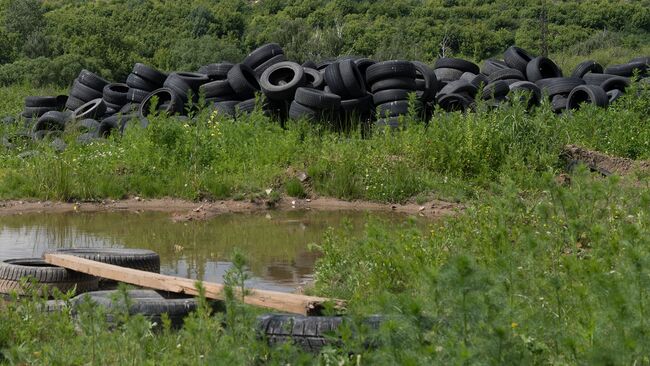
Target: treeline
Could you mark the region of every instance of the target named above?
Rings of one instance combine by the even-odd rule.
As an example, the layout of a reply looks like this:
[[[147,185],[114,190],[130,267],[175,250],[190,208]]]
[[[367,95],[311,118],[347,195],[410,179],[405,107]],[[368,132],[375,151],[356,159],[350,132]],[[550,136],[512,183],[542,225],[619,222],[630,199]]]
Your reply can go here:
[[[280,42],[289,58],[300,61],[321,59],[346,54],[369,56],[381,59],[403,58],[430,61],[441,55],[481,60],[502,53],[508,46],[515,44],[541,54],[548,53],[588,54],[594,50],[615,46],[635,51],[650,44],[650,0],[633,1],[615,0],[568,1],[546,0],[276,0],[124,0],[85,1],[81,0],[0,0],[0,84],[5,85],[22,82],[38,85],[67,85],[84,66],[112,80],[124,79],[135,62],[145,62],[164,70],[195,70],[201,65],[224,60],[237,61],[258,45],[268,42]]]

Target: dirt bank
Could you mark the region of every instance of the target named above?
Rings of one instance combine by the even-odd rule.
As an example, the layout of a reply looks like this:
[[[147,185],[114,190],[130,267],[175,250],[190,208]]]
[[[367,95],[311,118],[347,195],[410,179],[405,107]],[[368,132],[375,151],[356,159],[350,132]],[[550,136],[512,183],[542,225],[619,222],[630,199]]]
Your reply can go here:
[[[577,162],[585,164],[591,169],[606,175],[614,174],[623,176],[628,175],[634,172],[650,172],[650,161],[646,160],[634,160],[626,158],[610,156],[603,153],[587,149],[574,145],[566,145],[563,150],[561,156],[567,163]]]
[[[298,199],[285,197],[276,202],[271,202],[264,200],[251,201],[247,200],[238,201],[228,200],[209,202],[195,202],[169,198],[157,199],[145,199],[135,198],[123,200],[107,200],[99,202],[79,202],[73,203],[42,201],[0,201],[0,215],[12,215],[28,213],[99,212],[129,211],[134,212],[153,211],[170,213],[172,220],[177,222],[199,220],[205,220],[223,213],[246,213],[273,210],[286,210],[309,209],[325,211],[353,210],[368,211],[393,212],[435,218],[456,213],[464,207],[460,204],[438,201],[432,201],[421,204],[412,203],[402,204],[388,204],[360,201],[347,201],[330,198]]]

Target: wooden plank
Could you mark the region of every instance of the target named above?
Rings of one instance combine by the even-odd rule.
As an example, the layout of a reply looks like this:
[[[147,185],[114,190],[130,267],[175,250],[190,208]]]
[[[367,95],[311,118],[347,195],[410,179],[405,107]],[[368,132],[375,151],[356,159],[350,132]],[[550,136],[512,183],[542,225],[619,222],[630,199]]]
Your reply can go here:
[[[72,255],[51,253],[45,255],[45,261],[51,264],[84,273],[104,278],[153,289],[198,296],[199,292],[195,285],[197,281],[190,279],[165,275],[128,268],[108,264],[82,258]],[[248,292],[244,298],[244,303],[291,313],[306,315],[317,315],[322,311],[326,303],[331,303],[335,309],[343,310],[346,304],[341,300],[264,290],[247,289]],[[202,282],[206,298],[223,300],[225,296],[223,292],[224,288],[223,284]]]

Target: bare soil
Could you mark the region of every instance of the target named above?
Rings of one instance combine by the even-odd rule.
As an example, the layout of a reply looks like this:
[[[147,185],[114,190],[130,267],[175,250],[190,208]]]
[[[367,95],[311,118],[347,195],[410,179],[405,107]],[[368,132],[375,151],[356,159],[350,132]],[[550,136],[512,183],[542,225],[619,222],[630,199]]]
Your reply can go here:
[[[99,212],[113,212],[120,211],[137,212],[152,211],[169,213],[172,221],[177,222],[206,220],[217,215],[227,213],[243,213],[260,212],[270,210],[281,210],[362,211],[393,212],[432,218],[437,218],[458,213],[464,207],[460,204],[441,201],[432,201],[421,204],[412,203],[402,204],[389,204],[361,201],[347,201],[331,198],[296,199],[288,197],[284,197],[277,201],[259,200],[244,200],[240,201],[230,200],[207,202],[196,202],[169,198],[157,199],[142,199],[137,197],[123,200],[106,200],[98,202],[77,202],[73,203],[46,201],[25,201],[13,200],[0,202],[0,215],[13,215],[31,213]]]
[[[629,175],[636,172],[650,172],[650,161],[646,160],[634,160],[626,158],[610,156],[603,153],[587,149],[574,145],[565,146],[561,155],[568,162],[578,162],[583,163],[593,170],[600,172],[605,175],[614,174],[622,176]]]

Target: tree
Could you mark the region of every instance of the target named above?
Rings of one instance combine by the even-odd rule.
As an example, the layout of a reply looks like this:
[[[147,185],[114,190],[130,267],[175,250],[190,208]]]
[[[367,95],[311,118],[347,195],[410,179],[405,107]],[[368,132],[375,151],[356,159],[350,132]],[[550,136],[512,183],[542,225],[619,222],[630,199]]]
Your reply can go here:
[[[45,20],[44,16],[45,12],[41,0],[9,0],[6,7],[4,23],[6,31],[10,33],[14,33],[18,35],[19,42],[24,43],[32,33],[39,32],[45,26]]]

